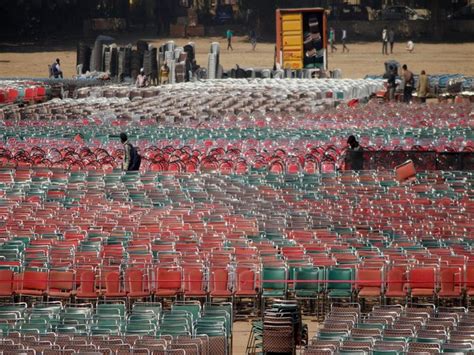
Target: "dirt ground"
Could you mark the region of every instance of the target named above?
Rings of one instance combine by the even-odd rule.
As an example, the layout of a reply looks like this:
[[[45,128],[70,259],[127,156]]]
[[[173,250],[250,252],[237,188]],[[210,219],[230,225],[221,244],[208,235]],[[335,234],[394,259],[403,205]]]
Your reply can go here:
[[[419,43],[415,45],[415,52],[410,54],[406,52],[404,43],[396,43],[393,55],[385,56],[381,55],[381,43],[349,43],[350,53],[342,53],[342,47],[338,45],[338,51],[329,55],[329,66],[331,70],[337,68],[341,69],[343,77],[350,78],[361,78],[368,74],[381,74],[383,70],[383,63],[388,59],[395,59],[402,64],[406,63],[415,73],[419,73],[423,68],[428,74],[451,73],[457,73],[474,76],[474,43],[450,44],[437,44]],[[75,43],[66,43],[61,46],[55,45],[53,49],[47,50],[40,47],[30,46],[26,48],[18,46],[14,51],[1,49],[6,47],[0,47],[0,77],[47,77],[47,67],[57,58],[61,58],[63,70],[66,77],[72,77],[75,73],[75,64],[76,60]],[[203,38],[179,39],[174,41],[179,45],[184,45],[191,41],[196,44],[197,52],[197,63],[207,68],[207,56],[211,42],[217,41],[221,43],[221,53],[220,60],[225,69],[229,69],[238,64],[242,67],[269,68],[273,67],[274,43],[258,43],[256,51],[252,51],[247,38],[239,37],[234,38],[233,51],[227,51],[225,38]],[[163,44],[168,39],[144,38],[157,46]],[[127,44],[119,39],[118,44]]]

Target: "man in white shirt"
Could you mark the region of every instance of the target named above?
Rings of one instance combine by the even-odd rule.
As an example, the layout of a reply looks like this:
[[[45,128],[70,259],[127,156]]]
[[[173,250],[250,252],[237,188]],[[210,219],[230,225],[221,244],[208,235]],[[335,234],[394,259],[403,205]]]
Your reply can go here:
[[[347,32],[344,28],[342,31],[342,41],[343,49],[343,53],[347,50],[348,53],[349,51],[349,49],[346,44],[347,36]]]

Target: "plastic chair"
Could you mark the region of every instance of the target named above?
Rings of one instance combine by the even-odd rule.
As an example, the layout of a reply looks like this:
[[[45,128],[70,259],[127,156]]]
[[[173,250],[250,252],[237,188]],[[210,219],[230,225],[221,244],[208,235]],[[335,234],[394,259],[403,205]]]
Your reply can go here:
[[[53,299],[57,298],[64,299],[68,299],[75,294],[74,288],[75,282],[75,271],[61,271],[51,270],[49,273],[49,280],[47,293],[46,295],[48,299]]]
[[[414,297],[429,297],[434,298],[436,295],[436,289],[435,268],[420,267],[409,270],[409,280],[408,284],[410,289],[410,296],[413,300]]]
[[[106,275],[105,284],[106,288],[103,294],[104,299],[111,298],[124,298],[128,295],[127,294],[123,289],[120,274],[119,272],[110,272]]]

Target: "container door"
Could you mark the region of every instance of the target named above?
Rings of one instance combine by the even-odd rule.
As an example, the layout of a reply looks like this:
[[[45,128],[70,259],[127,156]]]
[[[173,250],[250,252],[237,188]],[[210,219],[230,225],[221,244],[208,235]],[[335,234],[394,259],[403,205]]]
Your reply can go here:
[[[303,18],[301,13],[289,13],[287,14],[283,13],[281,17],[282,27],[282,44],[283,68],[301,69],[303,66]]]

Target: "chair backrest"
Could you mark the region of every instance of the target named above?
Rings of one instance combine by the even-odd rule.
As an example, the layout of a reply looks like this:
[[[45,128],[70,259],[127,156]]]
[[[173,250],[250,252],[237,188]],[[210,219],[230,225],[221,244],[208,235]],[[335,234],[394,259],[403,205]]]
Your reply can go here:
[[[462,286],[461,283],[462,282],[461,269],[460,267],[442,267],[440,271],[440,292],[447,291],[456,291],[460,290]]]
[[[214,291],[227,291],[229,288],[229,270],[225,268],[216,268],[218,269],[211,270],[210,281],[209,287],[211,292]]]
[[[75,275],[74,271],[63,271],[51,270],[49,273],[49,288],[52,289],[66,290],[69,291],[73,289],[74,285],[74,279]]]
[[[158,267],[156,270],[156,289],[161,289],[180,290],[182,285],[182,275],[181,270],[172,268],[164,268]]]
[[[354,277],[354,270],[350,268],[330,268],[328,274],[328,289],[339,289],[350,290],[352,287],[352,283],[345,283],[340,281],[352,281]],[[337,281],[339,282],[330,282],[332,281]]]
[[[126,273],[126,280],[127,290],[130,292],[140,292],[145,290],[146,289],[144,281],[144,274],[142,270],[136,269],[132,269],[134,270],[127,270]]]
[[[265,289],[275,289],[282,290],[286,289],[287,271],[285,267],[263,267],[263,273],[262,277],[263,281],[262,287]]]
[[[319,281],[323,280],[322,273],[323,269],[315,268],[309,268],[304,267],[296,269],[295,276],[296,280],[295,285],[295,290],[314,290],[319,291],[322,289],[322,285]],[[313,281],[315,282],[308,282]]]
[[[21,276],[21,287],[24,289],[34,290],[38,290],[43,291],[47,289],[48,279],[48,272],[34,271],[25,271]]]
[[[466,268],[466,286],[469,288],[474,288],[474,265],[468,265]]]
[[[83,293],[90,293],[95,292],[96,284],[95,285],[96,276],[95,271],[90,270],[86,270],[81,273],[80,284],[80,288]]]
[[[14,274],[12,270],[4,269],[6,270],[0,270],[0,295],[5,295],[9,293],[11,294],[13,290],[13,280]]]
[[[421,288],[426,289],[435,289],[435,268],[416,268],[410,270],[409,275],[409,282],[411,289],[415,288],[417,289]]]
[[[196,267],[188,268],[184,267],[184,291],[191,291],[202,290],[204,286],[204,274],[202,269]]]
[[[356,275],[357,275],[356,280],[356,284],[357,288],[368,287],[381,287],[382,285],[382,270],[380,269],[376,269],[372,268],[370,269],[358,269]]]
[[[404,287],[407,280],[406,279],[406,271],[404,267],[392,267],[387,273],[387,290],[392,291],[402,291]]]
[[[256,287],[256,275],[255,271],[251,269],[246,269],[245,268],[237,270],[236,286],[236,290],[239,292],[251,291],[255,291]]]
[[[113,272],[109,272],[106,276],[106,292],[109,293],[116,293],[121,291],[120,274],[120,273],[115,271]]]
[[[416,176],[416,170],[413,161],[409,160],[404,163],[396,167],[395,166],[396,179],[400,182],[413,178]]]

